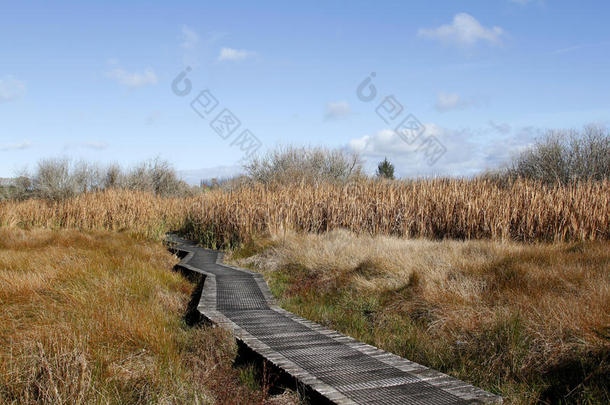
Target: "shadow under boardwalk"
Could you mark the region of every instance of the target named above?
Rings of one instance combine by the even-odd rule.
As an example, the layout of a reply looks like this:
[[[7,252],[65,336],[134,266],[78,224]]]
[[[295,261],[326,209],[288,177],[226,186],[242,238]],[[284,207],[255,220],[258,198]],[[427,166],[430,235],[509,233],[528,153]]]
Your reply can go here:
[[[186,240],[172,236],[168,238],[173,249],[181,253],[183,259],[178,266],[185,270],[202,274],[206,277],[197,309],[209,321],[232,330],[235,336],[251,349],[327,399],[338,404],[442,404],[501,403],[501,398],[459,380],[353,339],[283,310],[275,304],[267,285],[261,275],[250,271],[222,264],[222,252],[201,248]]]

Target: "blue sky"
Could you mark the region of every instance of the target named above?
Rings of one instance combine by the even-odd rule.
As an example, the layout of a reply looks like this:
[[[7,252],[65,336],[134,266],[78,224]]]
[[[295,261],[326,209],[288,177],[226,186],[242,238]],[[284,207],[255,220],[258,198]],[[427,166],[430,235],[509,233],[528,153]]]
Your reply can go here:
[[[311,1],[299,3],[282,1],[112,2],[2,2],[0,17],[0,177],[9,177],[25,166],[33,167],[39,158],[60,156],[129,165],[159,155],[192,177],[235,173],[241,159],[251,150],[242,151],[235,141],[246,128],[261,144],[260,152],[281,144],[322,145],[359,151],[370,169],[385,156],[395,163],[400,175],[468,175],[501,163],[548,128],[579,128],[590,123],[610,123],[610,29],[607,21],[610,5],[607,1],[485,0],[477,1]],[[432,164],[424,149],[406,141],[395,130],[395,121],[387,123],[375,112],[388,95],[403,106],[401,117],[411,113],[422,126],[420,141],[434,139],[445,152]],[[209,124],[226,107],[242,124],[225,140]],[[204,88],[218,100],[218,107],[203,119],[189,105]],[[172,92],[172,80],[188,66],[192,90],[181,97]],[[366,103],[358,98],[356,88],[374,71],[375,99]]]

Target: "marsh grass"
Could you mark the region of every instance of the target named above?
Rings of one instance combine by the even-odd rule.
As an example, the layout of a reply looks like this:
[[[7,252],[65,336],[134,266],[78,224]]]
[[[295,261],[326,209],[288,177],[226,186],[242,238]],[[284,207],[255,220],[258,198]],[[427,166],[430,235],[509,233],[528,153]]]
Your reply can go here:
[[[359,236],[343,229],[320,235],[293,233],[251,242],[235,252],[232,259],[235,263],[263,272],[283,307],[302,316],[412,360],[442,371],[502,395],[507,403],[608,403],[610,371],[610,247],[607,242],[549,243],[524,244],[512,242],[411,240],[380,236]]]
[[[610,181],[591,181],[549,186],[537,181],[516,180],[504,184],[482,179],[432,179],[413,181],[356,181],[345,184],[328,183],[310,184],[249,184],[230,190],[215,189],[198,197],[164,198],[146,192],[115,190],[84,194],[59,201],[34,200],[0,202],[0,226],[29,228],[36,227],[127,231],[141,236],[159,239],[167,231],[179,231],[209,247],[225,248],[247,243],[253,235],[268,234],[278,235],[290,231],[322,233],[338,229],[348,229],[359,234],[386,235],[435,239],[485,239],[531,241],[581,241],[610,239]]]
[[[168,231],[177,230],[211,248],[239,247],[234,257],[266,273],[273,290],[287,309],[363,340],[504,395],[510,403],[551,402],[607,402],[610,320],[609,241],[610,237],[610,180],[551,185],[525,179],[501,183],[488,180],[433,179],[414,181],[358,181],[345,184],[250,184],[231,190],[215,189],[199,197],[165,198],[141,191],[108,190],[56,201],[36,200],[0,202],[0,245],[1,365],[0,398],[6,401],[101,403],[192,402],[217,398],[221,403],[265,397],[241,385],[239,375],[225,367],[233,349],[220,345],[222,332],[186,330],[178,314],[193,286],[166,270],[174,262],[157,241]],[[190,378],[209,388],[201,392],[185,381]],[[240,372],[242,381],[249,383],[248,370]],[[189,346],[201,334],[203,345]]]
[[[182,319],[193,285],[170,270],[177,260],[159,243],[135,238],[126,233],[10,229],[2,228],[0,232],[0,404],[145,404],[220,403],[224,404],[263,403],[266,398],[260,388],[244,385],[240,380],[240,370],[232,367],[237,349],[233,338],[225,330],[202,327],[189,328]]]

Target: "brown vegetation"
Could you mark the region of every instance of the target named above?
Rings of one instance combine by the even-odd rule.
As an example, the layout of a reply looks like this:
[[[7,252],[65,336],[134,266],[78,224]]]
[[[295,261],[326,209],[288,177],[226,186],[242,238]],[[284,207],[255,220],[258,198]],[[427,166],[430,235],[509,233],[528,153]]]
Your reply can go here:
[[[250,257],[242,262],[264,272],[285,308],[388,350],[502,394],[510,403],[553,402],[609,402],[610,254],[610,183],[607,166],[608,131],[562,143],[553,138],[524,153],[511,169],[478,179],[437,179],[406,181],[374,181],[362,177],[357,157],[324,150],[284,149],[249,163],[249,176],[194,197],[165,162],[153,161],[127,172],[113,166],[102,172],[85,164],[72,167],[65,161],[42,162],[37,173],[1,190],[9,199],[0,204],[0,403],[168,403],[199,402],[242,403],[264,401],[265,395],[253,382],[253,371],[230,368],[236,348],[223,332],[204,328],[187,329],[179,317],[192,286],[166,269],[174,262],[160,244],[145,240],[159,240],[168,231],[178,231],[210,247],[241,247],[233,257]]]
[[[538,182],[518,180],[503,188],[492,181],[477,180],[439,179],[403,182],[358,181],[343,186],[334,184],[269,186],[255,185],[230,192],[214,191],[196,200],[189,209],[184,229],[188,235],[208,245],[227,245],[246,240],[252,235],[268,233],[277,234],[290,230],[319,233],[342,228],[365,234],[378,234],[439,239],[449,238],[468,239],[486,238],[512,240],[606,240],[610,238],[610,181],[573,183],[565,186],[547,186]]]
[[[249,185],[231,191],[213,190],[198,197],[166,198],[143,192],[116,190],[85,194],[54,202],[43,200],[12,201],[0,202],[0,225],[6,226],[128,230],[149,236],[158,237],[168,230],[182,230],[189,236],[209,246],[233,246],[249,239],[253,235],[282,233],[289,230],[319,233],[341,228],[364,234],[379,234],[409,237],[473,239],[484,238],[527,241],[542,240],[549,241],[610,240],[610,181],[591,181],[549,186],[535,181],[517,180],[505,186],[486,180],[437,179],[404,182],[372,181],[363,180],[342,185],[332,183],[280,185]]]
[[[188,198],[165,198],[146,192],[123,190],[108,190],[102,192],[86,193],[71,198],[55,201],[39,199],[31,199],[20,202],[16,201],[10,201],[0,202],[0,226],[25,228],[40,227],[56,229],[62,228],[88,230],[100,230],[127,231],[155,239],[159,239],[167,230],[179,228],[190,201]]]
[[[4,229],[0,229],[0,403],[13,404],[150,404],[214,403],[229,404],[262,403],[265,395],[259,388],[250,388],[243,384],[239,374],[248,374],[248,370],[235,369],[232,365],[237,346],[226,331],[206,327],[188,328],[182,318],[193,285],[169,270],[176,260],[161,244],[135,239],[123,233]]]
[[[542,244],[484,241],[443,241],[407,240],[393,237],[356,235],[346,231],[334,231],[321,235],[288,233],[270,239],[254,240],[233,254],[233,262],[263,272],[283,307],[298,314],[405,357],[448,373],[502,395],[507,403],[608,403],[610,399],[610,247],[607,242],[589,242]]]

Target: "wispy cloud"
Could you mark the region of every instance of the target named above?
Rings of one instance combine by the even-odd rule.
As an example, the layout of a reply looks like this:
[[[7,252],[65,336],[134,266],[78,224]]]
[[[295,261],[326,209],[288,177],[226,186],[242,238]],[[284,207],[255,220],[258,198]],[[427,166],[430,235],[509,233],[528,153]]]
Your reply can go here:
[[[509,124],[505,123],[496,123],[490,119],[489,124],[490,126],[497,131],[502,134],[507,134],[511,131],[511,127]]]
[[[32,143],[28,141],[23,141],[25,142],[10,144],[0,144],[0,151],[9,151],[22,150],[30,148],[32,145]]]
[[[496,26],[489,28],[484,26],[472,16],[466,13],[459,13],[454,16],[452,23],[435,28],[421,28],[418,32],[418,36],[438,40],[443,43],[456,45],[466,47],[472,46],[480,42],[486,42],[492,45],[499,45],[506,32],[500,27]]]
[[[198,34],[188,26],[184,25],[182,28],[182,38],[183,42],[181,43],[181,47],[185,49],[192,49],[198,45],[200,38]]]
[[[462,109],[466,108],[474,104],[472,101],[464,100],[459,94],[455,93],[450,93],[440,92],[437,96],[435,104],[435,109],[440,112],[446,112],[451,110]]]
[[[603,46],[610,44],[610,42],[601,42],[599,43],[583,44],[571,46],[563,48],[558,49],[552,52],[552,54],[556,54],[554,55],[569,53],[577,51],[584,49],[593,48]]]
[[[20,98],[24,95],[26,90],[26,86],[25,82],[16,79],[12,76],[7,76],[0,80],[0,102],[6,102],[16,100]]]
[[[344,118],[348,117],[351,113],[351,107],[347,101],[339,101],[337,102],[331,102],[327,104],[324,119],[327,120],[335,120]]]
[[[240,61],[251,57],[256,56],[256,52],[242,49],[241,50],[225,47],[223,47],[218,58],[219,61]]]
[[[99,151],[104,150],[108,148],[108,144],[104,142],[100,141],[84,141],[86,142],[69,143],[64,146],[64,150],[74,149],[79,148],[89,149]]]
[[[157,84],[158,79],[154,71],[150,68],[145,69],[143,72],[128,72],[121,68],[116,68],[106,73],[106,76],[120,84],[132,89]]]
[[[183,25],[181,29],[179,46],[183,55],[182,58],[184,66],[190,66],[194,68],[217,60],[217,42],[227,35],[221,32],[211,32],[202,34],[189,26]]]

